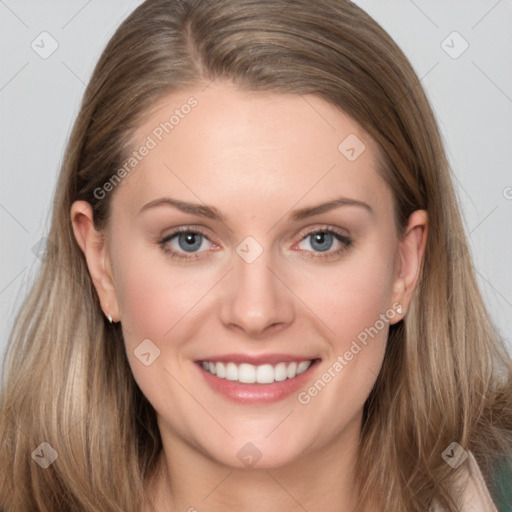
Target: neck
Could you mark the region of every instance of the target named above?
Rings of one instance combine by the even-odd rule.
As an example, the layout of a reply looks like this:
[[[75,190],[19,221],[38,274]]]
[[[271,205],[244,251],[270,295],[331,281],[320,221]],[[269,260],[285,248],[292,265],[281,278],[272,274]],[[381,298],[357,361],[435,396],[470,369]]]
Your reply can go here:
[[[328,445],[307,451],[304,455],[285,466],[272,468],[234,468],[219,463],[195,448],[170,435],[162,435],[164,447],[158,468],[152,480],[154,484],[153,506],[146,511],[154,512],[210,512],[222,510],[242,510],[246,512],[272,512],[279,510],[303,512],[307,510],[321,510],[325,512],[355,512],[357,497],[355,493],[355,464],[360,428],[360,418]]]

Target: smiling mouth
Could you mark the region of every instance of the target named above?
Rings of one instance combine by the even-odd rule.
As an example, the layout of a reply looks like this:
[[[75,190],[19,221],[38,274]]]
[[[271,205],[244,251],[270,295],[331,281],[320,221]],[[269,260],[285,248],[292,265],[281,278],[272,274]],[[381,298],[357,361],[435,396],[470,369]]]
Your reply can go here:
[[[275,382],[281,382],[293,379],[306,371],[316,359],[297,362],[280,362],[276,364],[268,364],[256,365],[245,363],[237,364],[233,362],[222,362],[200,361],[200,364],[205,371],[221,379],[238,382],[244,384],[271,384]]]

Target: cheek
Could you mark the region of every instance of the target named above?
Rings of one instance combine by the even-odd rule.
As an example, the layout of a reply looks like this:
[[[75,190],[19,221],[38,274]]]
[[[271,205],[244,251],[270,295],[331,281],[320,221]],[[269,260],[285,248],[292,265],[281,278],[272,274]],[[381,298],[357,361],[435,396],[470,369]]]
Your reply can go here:
[[[170,377],[180,371],[182,351],[188,340],[195,337],[200,324],[194,321],[195,314],[200,311],[199,302],[211,285],[212,279],[198,272],[193,277],[176,266],[169,264],[164,255],[157,254],[155,250],[147,247],[123,253],[121,245],[116,268],[116,290],[119,302],[123,333],[127,355],[135,380],[157,411],[165,411],[170,402],[169,397],[182,397],[183,389]],[[177,417],[186,409],[186,399]]]
[[[132,258],[124,258],[120,265],[119,281],[122,282],[121,291],[118,296],[123,327],[129,334],[127,341],[134,342],[136,337],[153,338],[161,337],[164,330],[168,330],[171,326],[179,306],[176,295],[164,292],[171,289],[172,284],[166,275],[161,273],[156,266],[145,265],[143,261]]]
[[[372,326],[392,305],[393,266],[391,262],[392,258],[379,256],[379,251],[375,250],[353,254],[346,260],[332,266],[318,267],[308,274],[295,277],[297,293],[325,325],[329,328],[330,336],[340,349],[349,341],[355,337],[366,328]],[[382,249],[381,254],[386,254]]]
[[[358,257],[325,271],[315,271],[315,279],[310,279],[311,286],[300,288],[305,301],[315,313],[323,325],[327,326],[323,331],[329,344],[319,377],[299,394],[298,402],[305,407],[299,409],[310,418],[320,418],[313,421],[315,428],[322,429],[321,441],[337,434],[341,426],[358,414],[374,385],[384,357],[389,329],[389,321],[396,315],[391,303],[393,276],[391,258],[378,257],[377,252]],[[329,411],[330,419],[329,425],[321,425],[326,411]]]
[[[174,327],[186,316],[190,314],[207,289],[209,281],[208,276],[203,272],[195,272],[193,276],[188,272],[184,272],[179,266],[168,261],[166,255],[157,248],[141,247],[139,251],[123,252],[120,246],[120,256],[117,261],[116,288],[123,328],[128,333],[127,342],[132,344],[141,339],[148,338],[157,340],[165,338]]]

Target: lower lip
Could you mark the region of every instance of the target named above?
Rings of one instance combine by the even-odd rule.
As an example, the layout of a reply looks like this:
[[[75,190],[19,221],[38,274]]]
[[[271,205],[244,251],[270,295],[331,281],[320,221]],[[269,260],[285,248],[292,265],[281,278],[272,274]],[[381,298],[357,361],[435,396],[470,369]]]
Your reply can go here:
[[[235,402],[246,404],[254,404],[258,403],[265,404],[279,401],[297,392],[300,388],[304,387],[312,372],[321,360],[315,359],[307,370],[293,378],[270,384],[246,384],[217,377],[202,368],[200,363],[196,364],[204,379],[209,386],[216,392]]]

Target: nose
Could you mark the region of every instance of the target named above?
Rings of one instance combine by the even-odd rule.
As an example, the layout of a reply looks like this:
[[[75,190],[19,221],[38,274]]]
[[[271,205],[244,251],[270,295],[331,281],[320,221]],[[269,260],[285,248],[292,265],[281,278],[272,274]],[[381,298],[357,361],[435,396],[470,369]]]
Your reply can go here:
[[[254,338],[261,338],[271,333],[282,329],[293,323],[295,316],[295,308],[293,300],[293,294],[272,266],[272,262],[264,250],[257,260],[249,263],[234,253],[234,267],[225,284],[223,300],[221,307],[221,320],[226,327],[242,331],[247,335]]]

